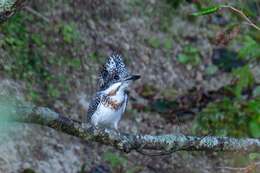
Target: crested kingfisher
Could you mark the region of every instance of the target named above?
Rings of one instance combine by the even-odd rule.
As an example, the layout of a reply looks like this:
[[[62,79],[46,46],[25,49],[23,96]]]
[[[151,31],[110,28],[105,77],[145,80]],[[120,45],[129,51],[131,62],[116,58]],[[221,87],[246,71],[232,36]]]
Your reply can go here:
[[[113,54],[107,58],[106,62],[103,67],[100,73],[99,82],[99,88],[96,94],[90,103],[87,114],[87,119],[86,121],[91,123],[91,125],[111,128],[118,129],[118,123],[126,109],[128,98],[128,88],[131,83],[136,80],[140,78],[140,76],[131,74],[124,63],[121,56],[117,54]]]

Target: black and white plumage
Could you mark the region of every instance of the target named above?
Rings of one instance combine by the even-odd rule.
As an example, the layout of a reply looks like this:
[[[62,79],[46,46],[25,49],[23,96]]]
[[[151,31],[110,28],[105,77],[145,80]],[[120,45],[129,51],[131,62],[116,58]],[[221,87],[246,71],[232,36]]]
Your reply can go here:
[[[128,71],[120,55],[112,55],[107,58],[106,62],[101,71],[99,81],[99,89],[95,96],[90,103],[87,115],[87,121],[96,126],[100,126],[118,129],[118,123],[126,109],[128,98],[128,94],[127,90],[128,86],[132,83],[132,81],[137,79],[141,76],[135,75],[131,75]]]
[[[98,92],[97,92],[95,96],[96,97],[93,97],[89,105],[88,111],[87,114],[87,120],[85,121],[90,122],[91,120],[91,118],[94,113],[97,109],[97,108],[101,101],[102,97],[102,93]]]
[[[107,58],[106,62],[102,69],[100,73],[99,82],[99,86],[101,90],[103,90],[110,86],[112,84],[125,78],[130,75],[126,66],[123,61],[121,56],[117,54],[113,54]]]

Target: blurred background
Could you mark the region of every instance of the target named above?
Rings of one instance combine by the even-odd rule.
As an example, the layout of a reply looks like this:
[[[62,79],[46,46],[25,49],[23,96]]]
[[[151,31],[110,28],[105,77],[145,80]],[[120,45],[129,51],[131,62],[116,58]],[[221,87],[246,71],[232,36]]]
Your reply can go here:
[[[130,71],[143,76],[131,88],[127,110],[119,125],[120,131],[132,133],[161,134],[172,133],[177,134],[230,136],[260,138],[260,70],[259,66],[260,54],[260,31],[250,26],[237,14],[228,9],[222,9],[212,14],[196,17],[190,15],[205,8],[222,4],[227,4],[243,11],[258,27],[260,23],[260,2],[256,0],[245,1],[239,0],[215,0],[211,1],[185,0],[71,0],[33,0],[24,4],[24,8],[6,22],[0,25],[0,90],[11,90],[28,101],[41,106],[45,106],[74,119],[82,120],[86,113],[89,101],[96,89],[98,74],[107,56],[114,52],[121,53]],[[153,157],[135,153],[125,154],[111,147],[92,142],[88,142],[42,127],[17,123],[5,133],[0,133],[1,141],[6,141],[0,144],[0,172],[49,173],[57,172],[74,173],[153,173],[162,172],[167,173],[204,172],[256,172],[260,170],[254,163],[259,163],[260,153],[190,152],[181,151],[169,155]]]

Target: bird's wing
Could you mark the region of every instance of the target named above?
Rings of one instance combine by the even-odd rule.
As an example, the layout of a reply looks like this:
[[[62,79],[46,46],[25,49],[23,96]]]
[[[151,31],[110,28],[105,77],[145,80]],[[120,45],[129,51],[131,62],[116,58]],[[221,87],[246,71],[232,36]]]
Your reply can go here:
[[[96,95],[91,101],[89,105],[89,106],[87,114],[87,120],[86,118],[85,122],[90,122],[91,120],[91,118],[94,113],[97,109],[100,104],[100,103],[102,99],[103,94],[100,92],[99,91]]]

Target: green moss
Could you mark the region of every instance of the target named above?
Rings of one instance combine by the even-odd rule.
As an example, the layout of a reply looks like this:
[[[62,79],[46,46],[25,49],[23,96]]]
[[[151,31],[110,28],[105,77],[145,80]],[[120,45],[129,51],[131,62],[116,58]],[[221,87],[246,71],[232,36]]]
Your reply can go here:
[[[258,42],[251,37],[247,35],[240,41],[243,43],[243,47],[239,50],[239,57],[245,59],[250,60],[248,59],[253,59],[260,60],[260,46],[259,42]]]
[[[109,151],[105,153],[104,152],[103,159],[108,162],[109,162],[112,167],[112,168],[116,168],[116,167],[125,165],[127,162],[126,158],[123,157],[118,155],[119,154],[115,154],[114,152]]]
[[[0,64],[0,70],[4,71],[4,73],[12,78],[19,80],[23,80],[26,84],[27,92],[26,98],[30,100],[38,102],[47,101],[46,98],[51,99],[58,99],[63,92],[68,92],[69,87],[68,84],[69,77],[64,73],[64,69],[76,70],[80,70],[81,66],[80,58],[71,57],[70,53],[58,52],[55,49],[54,53],[48,46],[54,44],[55,39],[47,39],[45,34],[50,30],[55,37],[61,37],[67,43],[73,43],[77,38],[77,32],[73,24],[58,25],[46,27],[46,26],[29,14],[20,12],[2,25],[0,27],[1,34],[4,34],[4,39],[0,41],[0,44],[9,55],[1,58],[5,59]],[[31,22],[38,26],[34,31],[30,26]],[[47,92],[40,92],[43,90]],[[62,55],[66,53],[66,56]]]
[[[155,37],[151,36],[153,37],[148,38],[147,41],[148,45],[153,48],[159,48],[161,44],[161,40],[160,42],[159,38]]]
[[[177,61],[181,63],[182,64],[190,64],[194,66],[198,65],[201,61],[199,51],[197,48],[190,45],[186,45],[188,46],[185,46],[182,52],[183,53],[180,53],[177,57]]]
[[[232,93],[233,91],[237,98],[242,96],[242,91],[247,88],[250,88],[254,83],[254,77],[252,73],[249,68],[250,67],[246,65],[246,66],[239,68],[233,70],[232,73],[237,80],[236,84],[232,89]]]
[[[163,45],[164,49],[169,50],[171,50],[173,47],[173,40],[169,38],[166,38],[164,41]]]
[[[242,137],[242,136],[259,137],[260,135],[260,131],[259,127],[260,121],[260,98],[255,98],[248,101],[239,99],[232,100],[228,98],[210,104],[201,112],[197,118],[196,122],[194,125],[194,132],[205,135],[209,134],[213,135]]]
[[[78,39],[79,35],[76,29],[76,28],[75,24],[71,23],[67,23],[63,25],[61,25],[60,31],[61,29],[61,33],[63,37],[64,42],[68,43],[72,43],[74,40]]]

